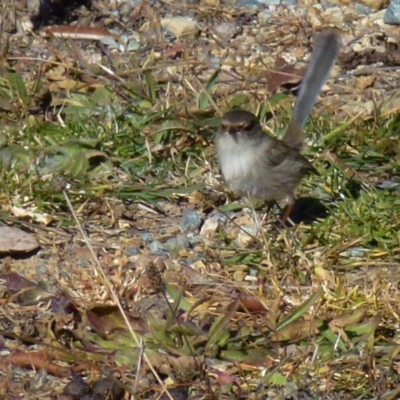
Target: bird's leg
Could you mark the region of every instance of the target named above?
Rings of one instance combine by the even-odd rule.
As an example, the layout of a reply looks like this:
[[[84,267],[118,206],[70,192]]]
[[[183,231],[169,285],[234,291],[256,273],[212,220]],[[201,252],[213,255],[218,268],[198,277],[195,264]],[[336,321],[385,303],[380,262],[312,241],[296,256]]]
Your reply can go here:
[[[287,205],[284,213],[281,219],[279,226],[282,228],[286,226],[286,223],[288,219],[290,223],[293,227],[295,224],[291,220],[289,217],[290,213],[292,212],[295,201],[294,195],[293,194],[289,196],[288,195],[286,199],[287,201]]]
[[[288,204],[286,207],[285,211],[280,221],[279,226],[281,228],[285,227],[286,225],[287,220],[289,219],[289,220],[292,226],[293,225],[295,224],[290,220],[289,216],[293,208],[293,204]]]

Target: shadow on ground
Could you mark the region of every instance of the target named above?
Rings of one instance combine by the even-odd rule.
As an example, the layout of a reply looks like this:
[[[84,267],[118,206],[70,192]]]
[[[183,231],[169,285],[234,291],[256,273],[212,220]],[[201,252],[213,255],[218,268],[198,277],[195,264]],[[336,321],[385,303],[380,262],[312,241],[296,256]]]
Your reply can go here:
[[[302,198],[299,198],[295,203],[289,217],[292,222],[296,224],[304,223],[306,224],[310,224],[314,222],[318,219],[325,219],[328,215],[328,208],[318,199],[311,197],[306,197]]]

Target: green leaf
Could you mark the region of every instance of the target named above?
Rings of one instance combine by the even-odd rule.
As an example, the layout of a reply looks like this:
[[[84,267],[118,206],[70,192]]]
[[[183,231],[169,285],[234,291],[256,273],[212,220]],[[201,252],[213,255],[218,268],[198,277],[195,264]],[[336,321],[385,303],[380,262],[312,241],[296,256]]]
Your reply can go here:
[[[113,101],[111,93],[107,88],[103,87],[99,87],[92,93],[90,97],[92,101],[96,104],[103,105],[108,105],[112,104]]]
[[[170,304],[170,309],[168,314],[166,324],[167,322],[167,327],[169,327],[176,321],[177,311],[179,308],[182,297],[183,299],[184,290],[185,289],[181,288],[180,289],[177,293],[177,295],[172,304]]]
[[[275,372],[268,376],[267,382],[272,385],[285,386],[287,382],[287,378],[285,376],[278,372]]]
[[[210,78],[205,86],[203,91],[200,94],[198,98],[198,108],[201,109],[206,109],[211,106],[209,99],[210,95],[211,97],[211,92],[214,86],[218,76],[220,73],[220,69],[216,69]]]
[[[146,70],[145,73],[145,77],[147,90],[147,94],[153,103],[157,100],[156,93],[155,83],[154,80],[151,70]]]
[[[28,95],[25,84],[20,74],[14,73],[8,73],[7,75],[7,79],[9,83],[14,96],[17,96],[22,103],[26,105],[30,104],[30,98]]]
[[[226,101],[229,106],[230,109],[239,108],[245,109],[250,103],[250,99],[249,95],[242,92],[236,92],[231,95],[230,95]]]
[[[264,348],[254,348],[250,349],[246,349],[238,350],[230,349],[221,351],[220,355],[222,359],[234,362],[239,362],[256,363],[263,362],[270,357],[273,357],[273,352],[268,350]]]
[[[229,309],[226,313],[222,313],[214,322],[211,327],[209,333],[209,339],[206,345],[206,349],[210,349],[216,344],[220,345],[224,345],[229,338],[229,331],[226,329],[229,324],[232,317],[236,311],[240,302],[238,300],[234,302],[236,303],[231,304]]]
[[[301,305],[291,314],[281,321],[277,326],[277,331],[278,331],[284,328],[290,324],[294,322],[303,316],[323,295],[323,291],[321,287],[320,289],[313,294],[310,298]]]
[[[348,349],[346,345],[338,334],[334,332],[330,329],[322,329],[320,330],[322,334],[329,342],[336,347],[341,351],[344,352],[348,351]],[[330,349],[331,353],[333,350],[333,346]]]
[[[0,98],[0,109],[8,111],[10,111],[12,110],[12,106],[9,98],[1,97]]]
[[[187,311],[191,310],[192,306],[182,295],[183,295],[182,288],[177,288],[171,285],[166,284],[166,289],[168,293],[174,301],[175,303],[178,302],[178,304],[177,308],[187,312]]]
[[[82,151],[77,151],[70,160],[68,167],[66,171],[67,172],[73,177],[77,178],[78,177],[83,177],[86,173],[88,170],[89,166],[89,162],[84,152]]]
[[[77,149],[73,147],[59,147],[58,154],[48,159],[47,168],[53,171],[62,172],[70,175],[76,178],[85,175],[89,167],[89,162],[85,154],[81,149]]]
[[[351,332],[357,335],[357,336],[367,334],[373,333],[377,328],[378,327],[381,320],[381,316],[378,314],[371,319],[363,323],[346,327],[346,332]]]

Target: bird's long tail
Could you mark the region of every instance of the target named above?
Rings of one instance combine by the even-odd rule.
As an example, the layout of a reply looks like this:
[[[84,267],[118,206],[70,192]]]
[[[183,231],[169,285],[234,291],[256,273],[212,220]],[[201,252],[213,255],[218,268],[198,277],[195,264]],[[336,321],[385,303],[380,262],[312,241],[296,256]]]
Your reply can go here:
[[[331,30],[326,30],[318,35],[310,61],[300,87],[291,121],[284,136],[283,140],[293,147],[300,149],[305,139],[303,128],[316,101],[322,87],[326,80],[338,54],[340,47],[340,38],[339,34]]]

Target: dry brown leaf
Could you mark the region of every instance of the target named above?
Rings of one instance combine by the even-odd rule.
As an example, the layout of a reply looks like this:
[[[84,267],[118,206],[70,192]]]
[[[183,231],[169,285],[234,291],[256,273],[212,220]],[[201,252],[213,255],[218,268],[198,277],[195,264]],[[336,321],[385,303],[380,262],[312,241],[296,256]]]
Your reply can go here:
[[[357,78],[356,79],[356,87],[361,90],[371,87],[374,83],[376,79],[377,75],[377,73],[376,72],[371,75],[365,76],[361,76]]]
[[[294,65],[288,64],[284,58],[278,56],[275,61],[274,70],[267,73],[267,84],[269,92],[273,94],[279,89],[282,85],[290,83],[295,84],[299,83],[304,72],[298,69],[296,69]]]
[[[292,323],[284,328],[275,333],[271,334],[271,341],[289,341],[294,342],[309,338],[317,333],[318,330],[315,325],[313,321],[306,321],[302,320],[298,321]]]
[[[0,253],[12,253],[29,252],[34,250],[39,247],[39,243],[34,237],[34,236],[18,228],[5,226],[0,226]]]

